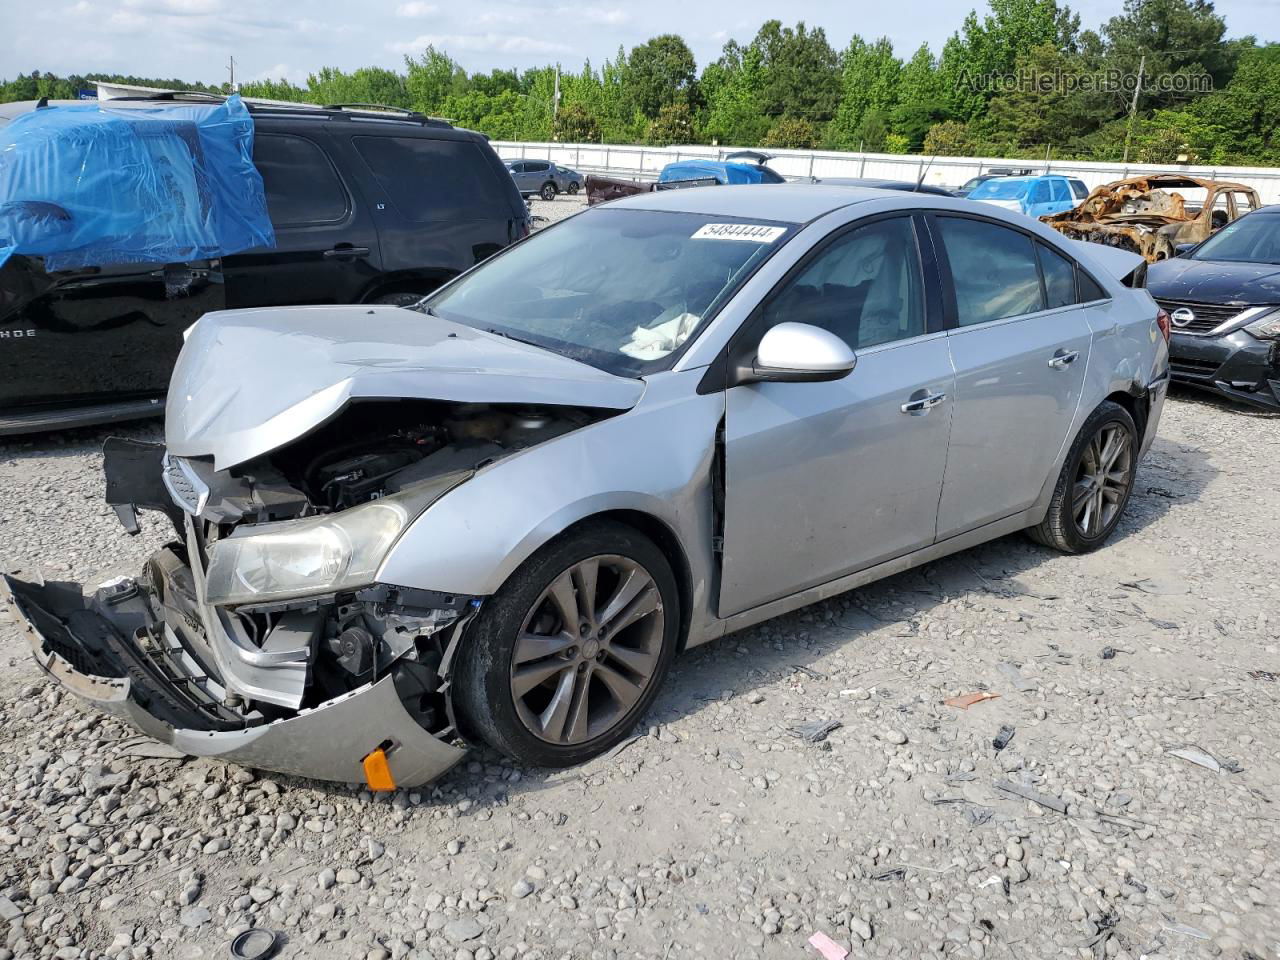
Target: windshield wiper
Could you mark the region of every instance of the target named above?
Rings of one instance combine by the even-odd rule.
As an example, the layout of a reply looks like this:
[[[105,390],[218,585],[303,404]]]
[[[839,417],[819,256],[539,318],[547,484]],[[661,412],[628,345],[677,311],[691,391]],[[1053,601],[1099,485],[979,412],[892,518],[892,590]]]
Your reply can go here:
[[[485,332],[527,345],[542,347],[533,341],[515,336],[511,333],[505,332],[496,328],[488,328]]]

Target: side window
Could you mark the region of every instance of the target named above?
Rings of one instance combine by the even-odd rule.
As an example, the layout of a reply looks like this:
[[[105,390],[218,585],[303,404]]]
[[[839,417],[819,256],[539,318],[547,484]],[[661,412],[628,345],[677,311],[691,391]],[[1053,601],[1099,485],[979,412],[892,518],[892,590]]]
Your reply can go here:
[[[550,164],[544,161],[531,161],[526,164],[527,171],[532,172],[544,172],[549,170]]]
[[[1255,209],[1253,198],[1248,193],[1240,192],[1236,192],[1235,195],[1237,215],[1242,216],[1250,212]]]
[[[512,173],[523,173],[526,169],[526,164],[523,162],[518,162],[511,165],[510,169]]]
[[[253,159],[263,179],[269,215],[274,227],[285,227],[341,221],[349,210],[348,196],[328,156],[315,142],[299,136],[261,133],[254,137]]]
[[[955,291],[959,325],[963,327],[1033,312],[1043,309],[1039,275],[1031,238],[1019,232],[990,222],[945,216],[938,219]]]
[[[1051,309],[1076,303],[1075,263],[1042,243],[1036,246],[1044,279],[1047,308]]]
[[[402,137],[358,136],[353,138],[353,144],[396,209],[409,220],[424,222],[454,219],[507,219],[513,214],[505,203],[506,192],[498,188],[487,159],[475,144],[468,141]]]
[[[1052,189],[1052,198],[1054,202],[1070,201],[1072,198],[1066,180],[1056,179],[1051,181]]]
[[[1050,181],[1041,179],[1035,183],[1029,202],[1035,204],[1045,203],[1050,201]]]
[[[908,217],[883,220],[854,229],[830,243],[768,302],[764,310],[766,328],[785,321],[802,322],[826,329],[840,336],[853,350],[924,334],[925,322],[921,268],[913,223]]]
[[[1082,200],[1088,196],[1089,190],[1082,180],[1073,179],[1069,181],[1075,199]]]
[[[1079,291],[1079,302],[1086,303],[1110,298],[1106,291],[1087,273],[1082,269],[1078,271]]]

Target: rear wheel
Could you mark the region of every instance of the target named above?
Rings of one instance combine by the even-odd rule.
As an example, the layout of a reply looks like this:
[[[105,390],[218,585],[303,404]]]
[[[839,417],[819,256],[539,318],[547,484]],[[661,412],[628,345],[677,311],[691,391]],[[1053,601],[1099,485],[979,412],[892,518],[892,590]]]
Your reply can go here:
[[[1084,553],[1101,546],[1115,529],[1130,497],[1137,466],[1137,430],[1131,415],[1119,404],[1107,400],[1086,421],[1069,452],[1055,488],[1045,520],[1028,531],[1039,542],[1067,553]]]
[[[554,183],[549,181],[543,185],[540,191],[541,198],[545,201],[553,201],[557,195],[557,189]]]
[[[608,750],[624,737],[655,698],[676,650],[680,618],[678,594],[670,565],[653,542],[626,525],[604,522],[573,532],[529,559],[485,605],[469,632],[454,669],[454,703],[462,730],[517,760],[539,766],[560,767],[580,763]]]

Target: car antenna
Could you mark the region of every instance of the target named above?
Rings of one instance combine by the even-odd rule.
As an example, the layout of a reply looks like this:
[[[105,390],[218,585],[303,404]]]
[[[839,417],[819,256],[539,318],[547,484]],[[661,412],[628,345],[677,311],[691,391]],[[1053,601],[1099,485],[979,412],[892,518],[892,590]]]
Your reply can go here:
[[[922,169],[917,179],[914,192],[919,192],[921,186],[925,177],[933,162],[936,158],[936,154],[931,156],[927,164]]]

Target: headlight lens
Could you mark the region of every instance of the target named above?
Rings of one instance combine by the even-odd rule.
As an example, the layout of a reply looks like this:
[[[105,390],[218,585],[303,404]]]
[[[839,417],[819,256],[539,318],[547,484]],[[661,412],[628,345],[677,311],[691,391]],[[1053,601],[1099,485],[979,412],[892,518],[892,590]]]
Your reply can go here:
[[[211,546],[206,576],[206,598],[209,603],[231,605],[262,602],[361,587],[373,582],[377,569],[400,534],[425,509],[472,474],[472,470],[459,470],[422,480],[400,493],[339,512],[310,518],[248,526]]]
[[[1280,339],[1280,311],[1273,311],[1266,314],[1261,318],[1247,325],[1244,329],[1257,338],[1271,340]]]
[[[211,546],[206,581],[207,601],[217,604],[255,603],[370,584],[383,557],[414,515],[394,497],[364,504],[339,513],[244,528],[255,532],[220,540]]]

